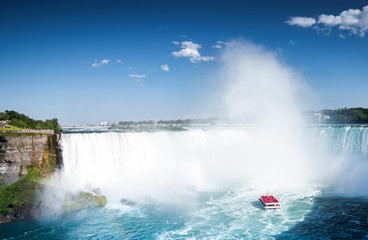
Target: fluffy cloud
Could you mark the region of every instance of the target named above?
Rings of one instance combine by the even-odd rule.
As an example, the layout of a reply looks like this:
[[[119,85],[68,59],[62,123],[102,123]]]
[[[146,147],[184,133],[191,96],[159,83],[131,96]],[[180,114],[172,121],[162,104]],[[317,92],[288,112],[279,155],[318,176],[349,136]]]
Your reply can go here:
[[[97,59],[95,59],[93,64],[90,66],[94,67],[98,67],[102,65],[107,64],[111,61],[107,59],[104,59],[99,62],[98,63]]]
[[[229,43],[221,41],[220,41],[217,41],[215,45],[211,47],[214,48],[221,49],[222,48]]]
[[[291,17],[289,21],[285,21],[290,25],[295,25],[303,27],[310,27],[315,25],[315,29],[322,29],[327,28],[338,27],[339,30],[344,31],[348,31],[350,35],[355,35],[363,37],[368,30],[368,6],[366,6],[361,9],[363,10],[357,9],[350,9],[342,12],[338,15],[331,15],[321,14],[318,18],[318,22],[314,18],[302,17]],[[339,36],[345,36],[344,34]],[[322,26],[321,28],[317,25]]]
[[[146,77],[145,74],[140,75],[138,74],[131,74],[128,76],[135,78],[145,78]]]
[[[94,62],[92,65],[92,67],[98,67],[102,64],[97,63],[99,62]]]
[[[118,58],[117,63],[122,64],[123,63],[121,59],[119,59]]]
[[[167,64],[163,64],[162,66],[161,64],[161,70],[164,71],[168,72],[169,70],[169,66]]]
[[[316,20],[314,18],[308,17],[292,17],[287,21],[285,22],[289,24],[290,25],[295,25],[303,27],[310,27],[316,23]]]
[[[180,46],[181,50],[172,52],[172,54],[173,56],[178,58],[181,57],[189,58],[189,60],[193,63],[199,62],[202,61],[210,61],[215,59],[214,57],[210,56],[201,56],[198,50],[199,49],[201,48],[201,45],[198,44],[191,41],[182,41]]]

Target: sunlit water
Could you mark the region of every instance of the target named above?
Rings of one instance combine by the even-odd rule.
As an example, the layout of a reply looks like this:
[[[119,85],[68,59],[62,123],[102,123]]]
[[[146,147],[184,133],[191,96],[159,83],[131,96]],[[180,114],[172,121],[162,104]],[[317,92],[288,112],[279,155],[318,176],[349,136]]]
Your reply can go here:
[[[254,136],[261,134],[258,130],[243,129],[197,130],[184,132],[132,133],[65,134],[62,139],[64,163],[64,170],[50,182],[52,187],[58,186],[58,191],[45,194],[44,198],[50,198],[47,207],[54,206],[47,215],[36,220],[6,223],[0,225],[0,237],[7,239],[286,239],[335,238],[344,239],[368,239],[368,200],[364,186],[367,178],[358,169],[365,169],[367,162],[367,129],[362,127],[315,127],[307,131],[309,135],[301,140],[308,150],[315,149],[317,159],[326,161],[312,178],[306,178],[302,170],[293,164],[288,168],[285,164],[290,163],[290,159],[280,160],[283,169],[278,166],[271,166],[276,172],[271,178],[279,176],[287,181],[269,184],[256,176],[273,171],[262,170],[262,165],[251,164],[261,147]],[[99,189],[103,195],[107,195],[108,204],[104,207],[60,215],[58,211],[57,197],[66,189],[71,191],[95,189]],[[278,198],[282,206],[280,210],[266,211],[261,208],[258,202],[258,196],[270,193]],[[348,166],[355,170],[357,181],[348,172],[340,177],[350,183],[341,185],[341,181],[336,180],[336,175],[342,174],[340,167],[325,167],[336,161],[343,162],[338,166]],[[278,153],[270,152],[258,156],[279,158]],[[330,179],[318,181],[319,174],[324,171]],[[295,171],[303,176],[299,178],[287,171]],[[302,152],[298,151],[285,156],[294,157]],[[264,145],[264,151],[277,149]],[[280,149],[284,148],[283,143],[275,143]],[[304,158],[299,158],[300,164],[305,165]],[[131,201],[121,203],[121,198]],[[315,160],[306,158],[315,164]],[[215,163],[218,167],[210,168]],[[287,183],[295,180],[296,184]],[[309,168],[304,171],[314,170]]]
[[[239,186],[235,186],[216,192],[209,192],[198,194],[196,201],[182,208],[178,208],[174,206],[156,203],[130,206],[126,205],[108,205],[102,208],[81,211],[67,215],[42,218],[36,221],[26,221],[14,222],[0,225],[1,237],[11,239],[239,239],[243,238],[250,239],[331,238],[340,239],[344,238],[357,239],[368,238],[368,199],[363,197],[334,196],[329,194],[325,196],[313,187],[293,190],[281,193],[277,193],[282,206],[281,210],[267,211],[261,209],[256,199],[261,193],[257,190]]]

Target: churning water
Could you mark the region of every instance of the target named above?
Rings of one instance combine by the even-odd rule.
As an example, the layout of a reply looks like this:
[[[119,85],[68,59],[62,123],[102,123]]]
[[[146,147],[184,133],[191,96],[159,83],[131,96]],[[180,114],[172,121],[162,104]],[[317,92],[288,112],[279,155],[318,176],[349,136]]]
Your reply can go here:
[[[42,199],[49,212],[39,220],[0,224],[0,237],[18,239],[224,239],[347,238],[361,239],[368,238],[368,189],[365,185],[368,179],[368,129],[360,126],[318,126],[295,129],[295,139],[278,136],[260,127],[242,127],[191,129],[187,131],[76,133],[64,134],[61,139],[64,166],[50,181]],[[92,191],[97,189],[107,197],[108,204],[104,207],[60,215],[60,202],[65,192]],[[258,197],[268,193],[273,194],[280,201],[282,209],[273,211],[264,211],[258,204]]]

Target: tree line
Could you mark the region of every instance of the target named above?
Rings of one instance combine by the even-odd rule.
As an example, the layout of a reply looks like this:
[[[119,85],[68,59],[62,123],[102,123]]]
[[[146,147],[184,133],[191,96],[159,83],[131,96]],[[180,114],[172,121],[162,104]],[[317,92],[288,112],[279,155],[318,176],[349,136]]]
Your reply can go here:
[[[13,110],[7,110],[4,112],[0,112],[0,121],[8,120],[7,124],[17,127],[21,128],[36,129],[51,129],[55,131],[62,131],[62,129],[58,122],[58,118],[48,119],[44,121],[40,120],[35,120],[23,114],[17,112]]]
[[[327,123],[340,124],[363,124],[368,123],[368,108],[364,108],[358,107],[360,108],[342,108],[334,110],[322,110],[321,112],[322,114],[330,116],[330,117],[331,118],[326,120]]]

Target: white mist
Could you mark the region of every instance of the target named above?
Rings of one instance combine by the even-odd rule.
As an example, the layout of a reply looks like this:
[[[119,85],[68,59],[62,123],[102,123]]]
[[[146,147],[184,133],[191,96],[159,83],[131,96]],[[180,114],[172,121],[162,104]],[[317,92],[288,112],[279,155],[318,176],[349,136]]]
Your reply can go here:
[[[304,123],[301,113],[304,108],[303,102],[308,91],[303,81],[298,73],[281,61],[277,54],[264,48],[245,41],[233,41],[226,45],[221,57],[222,67],[219,74],[224,82],[224,91],[223,95],[225,111],[228,117],[240,119],[246,122],[256,124],[260,130],[257,135],[252,141],[251,155],[242,160],[245,167],[251,169],[251,179],[256,183],[267,187],[281,187],[287,185],[304,184],[309,178],[308,155],[302,142],[302,131]]]

